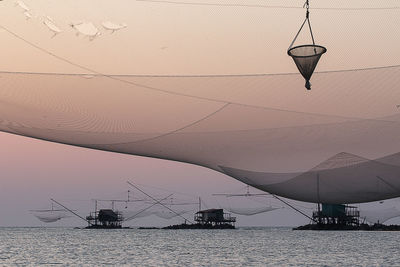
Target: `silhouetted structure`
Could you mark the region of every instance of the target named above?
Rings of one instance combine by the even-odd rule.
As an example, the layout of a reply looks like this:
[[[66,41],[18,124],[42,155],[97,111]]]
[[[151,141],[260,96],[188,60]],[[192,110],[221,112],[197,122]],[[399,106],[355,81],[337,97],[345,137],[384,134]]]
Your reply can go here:
[[[162,229],[235,229],[236,217],[232,217],[229,213],[224,213],[223,209],[209,209],[207,210],[201,210],[195,213],[194,219],[196,223],[187,224],[186,220],[183,224],[167,226]]]
[[[318,224],[329,225],[357,226],[360,224],[360,213],[357,207],[353,206],[344,205],[338,204],[322,204],[322,209],[318,211],[313,211],[313,218]]]
[[[90,213],[90,215],[86,217],[87,222],[88,220],[89,226],[86,228],[103,228],[107,229],[122,228],[122,224],[123,218],[121,214],[117,211],[115,211],[111,209],[101,209],[97,212]]]
[[[296,228],[294,230],[360,230],[360,213],[357,207],[340,204],[318,204],[318,210],[313,212],[312,218],[314,223]]]
[[[194,220],[198,223],[202,225],[207,225],[207,224],[215,226],[226,225],[230,225],[234,227],[236,221],[236,217],[232,217],[229,213],[224,213],[223,209],[207,209],[209,210],[204,210],[198,211],[195,215]]]

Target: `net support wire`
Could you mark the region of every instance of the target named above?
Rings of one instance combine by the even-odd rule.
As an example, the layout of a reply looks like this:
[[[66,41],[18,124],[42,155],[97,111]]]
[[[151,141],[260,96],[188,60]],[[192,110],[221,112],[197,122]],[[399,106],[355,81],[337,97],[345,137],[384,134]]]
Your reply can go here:
[[[309,0],[306,0],[306,1],[303,6],[303,8],[306,8],[306,17],[296,35],[295,36],[288,49],[289,50],[292,48],[299,35],[303,28],[306,22],[308,23],[310,33],[313,45],[315,45],[315,40],[313,34],[311,25],[309,17],[310,12],[309,9]]]
[[[154,198],[153,197],[142,190],[137,186],[129,181],[127,181],[128,184],[133,187],[139,191],[152,199],[157,202],[159,203],[156,203],[162,206],[178,216],[185,220],[185,222],[194,223],[190,220],[189,220],[166,205]]]
[[[316,222],[316,220],[302,211],[298,208],[297,208],[292,204],[288,202],[290,201],[285,200],[282,198],[277,196],[277,195],[270,193],[264,193],[256,194],[250,193],[249,188],[250,190],[250,185],[246,185],[246,193],[244,194],[231,194],[221,193],[213,194],[213,196],[223,196],[227,197],[238,196],[247,196],[245,197],[252,196],[271,196],[281,202],[285,205],[304,216],[314,222]],[[285,207],[280,207],[283,208]]]
[[[88,223],[89,225],[93,225],[90,221],[86,219],[71,209],[70,209],[64,205],[52,198],[50,200],[60,206],[74,215]]]

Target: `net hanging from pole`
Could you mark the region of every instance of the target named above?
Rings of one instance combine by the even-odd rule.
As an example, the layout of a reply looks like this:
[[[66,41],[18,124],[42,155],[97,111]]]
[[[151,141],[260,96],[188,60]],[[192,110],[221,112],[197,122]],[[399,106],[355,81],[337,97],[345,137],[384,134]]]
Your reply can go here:
[[[242,207],[228,207],[224,209],[226,209],[230,212],[235,214],[249,216],[264,213],[278,209],[280,208],[275,207]]]
[[[263,213],[269,212],[281,208],[280,206],[275,205],[275,203],[271,203],[271,197],[273,200],[273,196],[265,193],[250,193],[250,187],[246,186],[246,193],[235,192],[237,193],[224,193],[212,194],[215,196],[223,196],[224,198],[218,201],[220,207],[232,213],[239,215],[250,216]]]
[[[300,28],[294,39],[291,44],[287,52],[289,56],[291,56],[295,63],[299,71],[306,81],[305,86],[307,90],[311,90],[311,85],[310,80],[313,73],[321,57],[327,50],[325,47],[315,44],[315,42],[313,34],[309,17],[309,0],[306,0],[305,6],[307,9],[306,14],[306,18]],[[311,37],[312,40],[312,44],[301,45],[293,47],[293,46],[304,26],[307,22]]]
[[[65,210],[57,210],[53,209],[51,210],[35,210],[31,211],[31,214],[41,221],[45,223],[51,223],[56,222],[64,218],[67,218],[72,216]]]

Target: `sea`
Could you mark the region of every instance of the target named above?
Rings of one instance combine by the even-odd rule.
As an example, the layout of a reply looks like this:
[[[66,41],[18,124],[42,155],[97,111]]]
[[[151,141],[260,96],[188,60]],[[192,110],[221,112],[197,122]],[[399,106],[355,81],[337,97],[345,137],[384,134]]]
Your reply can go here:
[[[240,228],[233,230],[166,230],[152,229],[145,230],[139,229],[97,230],[65,228],[0,228],[0,266],[144,266],[329,266],[400,266],[400,232],[327,231],[294,231],[289,228],[256,228]]]

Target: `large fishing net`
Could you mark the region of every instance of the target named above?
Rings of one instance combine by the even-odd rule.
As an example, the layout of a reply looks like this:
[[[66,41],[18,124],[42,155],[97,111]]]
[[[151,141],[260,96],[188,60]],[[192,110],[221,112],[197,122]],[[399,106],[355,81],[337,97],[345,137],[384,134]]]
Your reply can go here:
[[[370,201],[400,196],[400,139],[400,119],[397,108],[400,97],[400,66],[386,68],[339,72],[316,73],[314,79],[325,92],[319,91],[310,97],[301,90],[291,90],[298,87],[299,76],[295,74],[281,75],[186,77],[127,76],[96,76],[88,80],[84,75],[11,73],[2,72],[1,77],[0,104],[1,118],[0,130],[7,132],[57,142],[104,150],[186,162],[204,166],[227,174],[255,187],[279,195],[303,201],[333,203]]]
[[[72,215],[66,210],[56,210],[53,209],[49,210],[35,210],[31,211],[31,214],[35,216],[36,218],[45,223],[51,223],[56,222],[64,218],[72,217]]]
[[[96,149],[191,163],[221,172],[262,190],[278,195],[302,201],[330,203],[352,203],[372,201],[400,196],[400,70],[400,65],[387,64],[383,67],[369,67],[346,70],[315,72],[312,77],[315,90],[306,93],[303,89],[303,77],[298,73],[231,75],[166,75],[107,75],[75,63],[43,48],[4,27],[2,33],[23,43],[32,50],[80,70],[80,73],[46,73],[1,71],[0,76],[0,131],[55,142]],[[359,51],[359,46],[341,42],[337,33],[328,33],[321,37],[330,49],[331,60],[351,55],[351,51]],[[88,43],[99,42],[98,31],[88,22],[74,25],[70,30],[97,40]],[[387,38],[378,47],[392,46],[398,39],[398,34],[378,36]],[[390,60],[398,64],[400,57],[397,50],[386,49],[375,53],[390,52]],[[316,46],[301,48],[318,55],[325,51]],[[314,62],[304,64],[304,74],[308,73],[318,56],[306,59]],[[371,66],[367,57],[359,57],[360,65]],[[384,18],[391,22],[399,20],[395,12]],[[290,51],[299,61],[298,48]],[[283,46],[280,59],[288,59]],[[105,38],[103,46],[115,44]],[[365,45],[370,37],[375,35],[365,34]],[[293,28],[285,32],[289,39]],[[272,61],[264,65],[275,66],[276,62]]]

